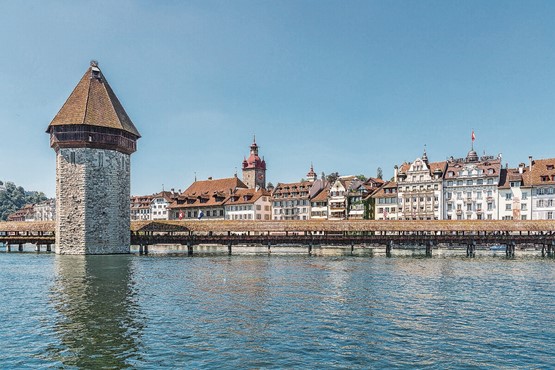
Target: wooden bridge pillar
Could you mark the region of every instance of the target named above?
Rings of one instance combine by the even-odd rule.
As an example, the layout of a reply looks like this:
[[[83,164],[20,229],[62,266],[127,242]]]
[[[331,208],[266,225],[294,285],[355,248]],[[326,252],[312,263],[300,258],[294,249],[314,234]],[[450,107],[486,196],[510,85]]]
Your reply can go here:
[[[308,254],[311,255],[312,253],[313,246],[312,241],[310,244],[309,242],[308,250]]]
[[[143,244],[139,244],[139,255],[142,255],[144,253]]]
[[[228,255],[232,255],[232,244],[230,241],[228,244]]]
[[[268,254],[272,253],[271,252],[271,242],[268,241],[267,246]]]
[[[193,247],[191,242],[188,242],[187,245],[187,252],[188,256],[192,256],[193,254]]]
[[[354,252],[354,242],[351,242],[351,251],[350,249],[351,252],[351,256]]]
[[[393,244],[393,241],[391,241],[386,244],[386,257],[391,257],[391,252]]]
[[[23,244],[20,243],[18,246],[18,250],[19,252],[23,252]]]
[[[35,252],[40,253],[40,244],[38,243],[36,243],[35,248]]]
[[[51,244],[47,244],[46,247],[46,252],[51,252],[52,251],[51,246]]]
[[[433,241],[428,241],[428,243],[426,245],[426,256],[430,257],[432,256],[433,244],[434,244]]]
[[[513,241],[506,244],[506,256],[509,257],[514,257],[515,255],[515,244],[517,244]]]
[[[475,256],[476,246],[476,241],[473,240],[471,243],[467,244],[467,257],[473,257]]]
[[[11,245],[8,243],[6,243],[6,252],[11,252]]]

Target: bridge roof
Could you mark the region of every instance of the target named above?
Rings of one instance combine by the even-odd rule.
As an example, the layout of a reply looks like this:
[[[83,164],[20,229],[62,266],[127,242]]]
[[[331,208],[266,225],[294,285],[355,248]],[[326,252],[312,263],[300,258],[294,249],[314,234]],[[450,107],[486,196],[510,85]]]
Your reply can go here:
[[[223,220],[219,221],[205,220],[195,220],[181,221],[174,220],[170,221],[148,221],[144,224],[132,226],[133,231],[179,231],[180,227],[182,231],[203,232],[245,232],[249,231],[256,232],[271,232],[288,231],[292,232],[319,231],[341,232],[346,231],[354,232],[369,231],[377,231],[396,232],[405,231],[410,232],[441,231],[445,232],[454,231],[474,232],[478,231],[482,232],[507,231],[511,232],[544,231],[555,231],[555,220],[545,220],[523,221],[503,220],[455,221],[451,220],[439,221],[405,221],[387,220],[383,221],[355,220],[330,221],[324,220],[274,221],[245,221]]]
[[[0,232],[54,232],[55,228],[55,221],[35,221],[31,222],[27,221],[11,221],[9,222],[0,222]]]
[[[157,231],[162,232],[240,232],[278,232],[283,231],[298,232],[311,231],[350,232],[373,231],[398,232],[454,231],[475,232],[493,232],[497,231],[512,232],[542,231],[547,232],[555,231],[555,220],[528,220],[524,221],[502,220],[480,220],[470,221],[466,220],[458,221],[451,220],[433,221],[401,221],[391,220],[379,221],[357,220],[330,221],[326,220],[274,221],[236,221],[230,220],[216,221],[202,220],[180,221],[176,220],[166,221],[131,221],[131,232]],[[42,221],[28,222],[23,221],[19,222],[0,222],[0,232],[55,232],[55,221]]]

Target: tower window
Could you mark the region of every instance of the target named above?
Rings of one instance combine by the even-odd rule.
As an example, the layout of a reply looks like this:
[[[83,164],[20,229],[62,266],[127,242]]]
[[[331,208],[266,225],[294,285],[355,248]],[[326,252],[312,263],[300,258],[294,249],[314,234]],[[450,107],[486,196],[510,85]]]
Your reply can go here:
[[[71,164],[75,164],[75,152],[71,152],[70,155],[70,162]]]

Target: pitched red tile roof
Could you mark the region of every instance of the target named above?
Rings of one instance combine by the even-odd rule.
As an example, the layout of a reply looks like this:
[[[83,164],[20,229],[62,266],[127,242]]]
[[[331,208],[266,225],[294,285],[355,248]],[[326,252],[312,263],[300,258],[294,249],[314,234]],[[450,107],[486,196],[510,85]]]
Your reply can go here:
[[[550,158],[548,159],[543,159],[533,160],[531,169],[525,178],[528,185],[536,186],[539,185],[550,185],[555,184],[555,158]]]
[[[228,178],[196,181],[187,188],[169,207],[172,208],[192,208],[196,207],[223,206],[228,197],[239,188],[247,188],[247,186],[240,180],[236,177]]]
[[[392,181],[387,181],[384,185],[375,191],[371,196],[373,198],[390,198],[397,197],[397,192],[390,193],[386,193],[385,190],[387,189],[391,189],[395,188],[395,190],[398,186],[396,182]]]
[[[311,202],[322,202],[327,201],[329,194],[329,188],[324,188],[323,190],[319,192],[316,196],[311,199]]]
[[[263,196],[267,196],[269,197],[272,195],[266,190],[246,189],[240,188],[235,191],[231,196],[229,196],[225,202],[225,205],[236,205],[253,204],[259,199]]]
[[[102,73],[97,66],[91,66],[83,76],[49,126],[68,125],[87,125],[104,127],[123,130],[139,137],[140,135]],[[93,72],[98,74],[98,78],[93,76]]]

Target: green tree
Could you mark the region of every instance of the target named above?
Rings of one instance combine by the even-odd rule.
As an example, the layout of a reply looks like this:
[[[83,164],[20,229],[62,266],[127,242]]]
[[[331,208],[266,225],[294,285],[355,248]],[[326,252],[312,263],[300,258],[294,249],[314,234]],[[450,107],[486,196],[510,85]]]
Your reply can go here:
[[[33,192],[26,192],[24,188],[20,186],[16,186],[13,182],[6,182],[5,185],[6,191],[0,191],[0,220],[6,221],[8,215],[16,211],[21,208],[26,204],[33,204],[41,202],[47,199],[44,193],[32,191]]]

